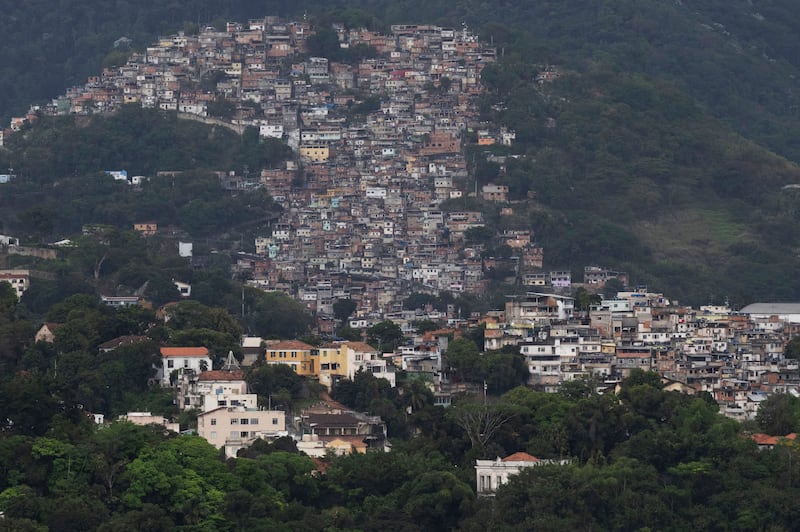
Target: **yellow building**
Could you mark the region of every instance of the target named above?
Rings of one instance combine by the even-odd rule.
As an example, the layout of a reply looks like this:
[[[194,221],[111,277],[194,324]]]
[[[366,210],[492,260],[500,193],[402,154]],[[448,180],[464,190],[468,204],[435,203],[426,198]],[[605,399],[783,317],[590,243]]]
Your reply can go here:
[[[395,387],[395,377],[394,368],[383,359],[380,352],[373,347],[363,342],[341,342],[324,344],[317,348],[297,340],[287,340],[266,347],[266,363],[271,364],[288,364],[298,375],[318,378],[320,383],[331,389],[338,380],[345,378],[352,379],[359,370],[371,373],[376,377],[386,379]]]
[[[363,342],[349,342],[325,344],[318,349],[319,365],[318,376],[320,382],[330,389],[339,380],[343,378],[353,379],[357,371],[366,371],[378,378],[385,378],[390,382],[391,386],[395,387],[395,377],[394,368],[383,359],[379,350],[370,345]]]
[[[290,366],[298,375],[305,376],[318,376],[318,365],[315,359],[318,357],[316,348],[303,342],[296,340],[289,340],[287,341],[282,341],[267,347],[266,352],[266,362],[269,364],[285,364]]]
[[[301,158],[315,162],[324,162],[328,160],[330,156],[330,150],[327,145],[319,144],[307,144],[299,146],[299,151]]]
[[[318,374],[320,383],[331,389],[338,379],[348,376],[347,375],[347,363],[346,356],[341,348],[341,344],[324,344],[318,348],[319,367]]]
[[[134,231],[138,232],[144,236],[152,236],[156,234],[158,229],[157,224],[153,222],[145,222],[141,223],[134,223]]]

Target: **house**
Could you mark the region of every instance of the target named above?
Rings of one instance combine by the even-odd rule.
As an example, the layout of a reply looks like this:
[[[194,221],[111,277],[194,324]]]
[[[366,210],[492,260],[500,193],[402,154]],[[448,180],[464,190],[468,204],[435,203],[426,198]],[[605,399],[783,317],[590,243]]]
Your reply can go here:
[[[759,450],[768,450],[774,448],[777,444],[786,443],[790,441],[794,442],[797,441],[797,433],[791,433],[784,436],[772,436],[763,433],[751,434],[751,439],[758,445]]]
[[[299,154],[302,159],[312,162],[324,162],[328,160],[330,156],[330,149],[327,145],[319,144],[307,144],[299,146]]]
[[[182,298],[187,298],[191,296],[191,285],[187,283],[172,280]]]
[[[169,386],[175,382],[175,377],[182,373],[191,372],[199,373],[212,367],[212,362],[210,358],[208,349],[204,347],[162,347],[160,351],[162,363],[158,370],[156,378],[161,382],[162,386]]]
[[[363,342],[346,342],[341,345],[342,352],[344,356],[342,357],[345,362],[345,371],[348,378],[353,379],[354,375],[359,371],[364,371],[372,374],[377,378],[383,378],[390,382],[392,387],[395,387],[395,374],[393,366],[387,366],[386,360],[382,358],[380,351],[370,345]]]
[[[518,474],[523,470],[530,467],[553,464],[560,465],[567,465],[570,460],[557,460],[541,459],[524,452],[518,452],[501,459],[498,456],[496,460],[476,460],[476,473],[477,495],[482,496],[490,496],[494,494],[498,487],[508,482],[510,477]]]
[[[264,351],[262,345],[263,339],[260,337],[243,336],[241,341],[242,353],[243,356],[241,365],[247,367],[252,365],[260,359],[263,359]]]
[[[506,202],[508,198],[509,187],[504,185],[487,184],[482,187],[482,197],[485,201],[502,202]]]
[[[266,350],[266,360],[267,364],[288,364],[298,375],[305,376],[317,376],[317,350],[312,346],[297,340],[289,340],[280,342],[268,346]]]
[[[369,449],[387,451],[390,447],[387,438],[386,423],[378,416],[370,416],[352,411],[339,404],[332,401],[328,401],[307,409],[301,413],[299,429],[305,440],[316,440],[324,442],[326,449],[330,443],[341,440],[335,444],[341,453],[343,446],[349,453],[353,448],[357,451],[364,446]]]
[[[158,225],[154,222],[144,222],[142,223],[135,223],[133,227],[135,231],[146,237],[155,235],[158,230]]]
[[[40,328],[37,332],[35,336],[35,342],[44,342],[53,343],[55,339],[55,333],[57,329],[64,325],[50,322],[45,322]]]
[[[275,438],[287,435],[285,411],[261,410],[239,406],[228,406],[215,408],[198,415],[198,435],[205,439],[211,444],[218,448],[224,448],[227,458],[236,457],[239,450],[250,446],[257,439]]]
[[[27,290],[30,284],[30,274],[29,270],[0,270],[0,282],[6,282],[10,284],[18,299],[22,298],[23,293]]]
[[[101,300],[105,305],[111,306],[115,308],[119,308],[139,305],[140,299],[138,296],[101,296]]]
[[[178,423],[173,423],[163,417],[154,415],[149,412],[128,412],[127,414],[119,416],[119,421],[126,421],[140,426],[155,425],[163,426],[166,429],[178,433],[180,432],[180,427]]]
[[[243,406],[247,408],[257,408],[257,395],[247,393],[247,385],[242,370],[214,370],[204,371],[198,374],[190,373],[182,375],[178,386],[177,401],[180,409],[190,409],[195,408],[205,411],[228,406]]]
[[[134,335],[124,335],[100,344],[98,347],[99,353],[107,353],[126,345],[132,345],[150,340],[148,336]]]
[[[0,247],[12,247],[19,246],[19,239],[11,236],[5,235],[0,235]]]

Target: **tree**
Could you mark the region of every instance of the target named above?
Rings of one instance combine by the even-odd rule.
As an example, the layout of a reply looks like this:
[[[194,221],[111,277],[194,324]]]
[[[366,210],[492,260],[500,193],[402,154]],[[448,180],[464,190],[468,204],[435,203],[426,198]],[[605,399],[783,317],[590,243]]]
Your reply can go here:
[[[294,338],[304,335],[308,330],[311,324],[311,318],[303,306],[282,292],[269,292],[265,293],[259,290],[251,289],[245,289],[245,302],[251,309],[246,315],[244,321],[250,330],[262,337],[271,338]]]
[[[427,320],[417,320],[412,322],[412,325],[418,333],[423,333],[438,330],[438,325],[434,321],[426,319]]]
[[[2,281],[0,284],[0,313],[8,315],[17,303],[17,298],[16,293],[9,281]]]
[[[485,448],[502,426],[506,424],[512,417],[510,413],[500,405],[495,403],[487,403],[479,401],[462,400],[448,410],[448,414],[464,431],[467,435],[473,448]]]
[[[479,367],[480,371],[476,377],[486,383],[488,393],[499,395],[520,385],[526,384],[530,374],[524,359],[519,353],[488,352],[480,357]]]
[[[344,326],[336,331],[336,335],[341,338],[345,340],[354,341],[360,341],[362,338],[362,329],[354,329],[348,326]]]
[[[342,51],[337,32],[331,27],[318,28],[315,34],[306,39],[306,45],[310,56],[324,57],[332,61],[338,61],[342,56]]]
[[[355,373],[353,380],[347,379],[341,379],[333,388],[331,395],[334,399],[358,411],[370,411],[374,402],[385,398],[396,399],[397,392],[386,379],[378,378],[366,371],[360,370]]]
[[[618,278],[613,278],[606,281],[602,290],[603,295],[608,298],[612,298],[616,297],[617,293],[625,290],[625,286]]]
[[[398,346],[400,341],[404,337],[400,327],[391,321],[382,321],[367,329],[367,340],[370,345],[374,345],[383,352],[392,352]]]
[[[761,429],[768,434],[778,436],[783,436],[796,431],[800,428],[800,399],[788,394],[773,394],[760,404],[759,409],[756,416],[756,420]]]
[[[303,384],[303,380],[287,364],[261,364],[251,367],[246,376],[250,391],[257,394],[261,405],[271,405],[275,407],[282,405],[289,407],[296,401],[302,398],[306,390]]]
[[[193,329],[210,329],[220,333],[227,334],[238,338],[242,333],[242,328],[230,314],[225,309],[217,307],[210,307],[194,301],[183,301],[169,307],[167,314],[169,327],[176,330]]]
[[[356,302],[350,299],[337,299],[333,305],[334,316],[336,320],[344,326],[351,315],[356,310],[357,306]]]
[[[410,481],[400,491],[399,501],[405,513],[423,530],[430,530],[434,529],[451,530],[456,528],[460,517],[469,512],[470,506],[474,498],[472,488],[449,471],[428,471]]]
[[[788,359],[800,359],[800,336],[794,336],[786,345],[784,351],[784,357]]]
[[[479,379],[480,371],[480,352],[477,345],[471,340],[464,338],[457,338],[448,343],[448,347],[445,356],[448,366],[455,371],[463,379],[471,381]]]
[[[599,294],[595,294],[590,292],[581,286],[575,291],[574,296],[575,302],[579,310],[586,312],[593,305],[599,304],[602,300],[602,298]]]

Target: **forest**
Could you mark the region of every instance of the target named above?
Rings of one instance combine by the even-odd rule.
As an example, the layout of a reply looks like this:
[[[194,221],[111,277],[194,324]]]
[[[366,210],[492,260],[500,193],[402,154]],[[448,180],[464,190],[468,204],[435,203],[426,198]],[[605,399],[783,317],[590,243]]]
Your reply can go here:
[[[230,460],[200,437],[120,421],[98,426],[87,413],[105,413],[107,421],[134,408],[176,418],[184,429],[192,426],[192,412],[178,413],[170,391],[148,385],[159,343],[185,345],[197,339],[218,354],[234,344],[242,327],[226,309],[186,301],[174,307],[166,325],[145,309],[112,309],[87,296],[73,295],[50,307],[45,318],[63,323],[53,344],[33,343],[31,313],[4,282],[0,284],[0,419],[5,420],[0,435],[0,527],[9,530],[486,530],[646,530],[793,530],[796,523],[800,448],[791,440],[762,451],[748,435],[758,431],[781,434],[800,429],[800,399],[775,394],[762,407],[756,421],[743,424],[722,417],[709,394],[688,395],[665,391],[657,374],[634,371],[615,393],[598,395],[591,381],[572,381],[554,395],[515,385],[515,379],[494,382],[486,399],[460,396],[449,409],[433,405],[433,395],[421,381],[402,375],[396,388],[366,372],[335,385],[331,397],[354,409],[383,416],[393,450],[311,459],[298,451],[291,437],[259,442]],[[279,401],[290,413],[314,400],[320,391],[286,366],[255,365],[247,371],[247,381],[261,400]],[[541,458],[568,459],[568,464],[528,468],[490,497],[475,497],[475,459],[503,457],[520,450]],[[466,379],[483,379],[476,344],[463,337],[448,352],[448,364]],[[121,334],[145,334],[150,340],[104,353],[96,349],[103,341]]]

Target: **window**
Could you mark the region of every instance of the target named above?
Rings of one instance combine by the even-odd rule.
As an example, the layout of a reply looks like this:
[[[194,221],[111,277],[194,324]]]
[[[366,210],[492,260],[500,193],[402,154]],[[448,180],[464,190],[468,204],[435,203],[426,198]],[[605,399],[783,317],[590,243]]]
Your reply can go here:
[[[233,425],[237,425],[239,421],[238,418],[231,418],[230,420],[230,424]]]
[[[215,440],[217,436],[217,435],[216,431],[212,431],[210,434],[210,439]]]
[[[172,360],[168,360],[167,363],[167,367],[169,368],[173,368],[174,366],[174,361]]]
[[[210,423],[213,427],[214,426],[218,423],[217,422],[216,418],[211,418]]]
[[[277,425],[278,423],[278,418],[272,418],[272,423],[273,425]]]
[[[240,432],[240,437],[243,438],[247,438],[249,433],[245,431],[241,431],[243,432]]]
[[[292,351],[291,353],[291,357],[293,358],[297,358],[297,353],[296,351]]]
[[[183,367],[186,368],[190,367],[189,366],[189,361],[185,359],[184,359],[183,363]]]
[[[247,425],[249,423],[249,419],[247,418],[243,418],[240,420],[240,424],[243,425]]]
[[[257,419],[259,418],[251,418],[250,420],[250,424],[253,425],[258,425],[259,420]]]
[[[227,405],[227,401],[225,400],[219,400],[218,402],[218,406],[225,406]]]
[[[237,431],[231,431],[230,434],[230,438],[233,439],[237,439],[238,437],[239,432]]]

